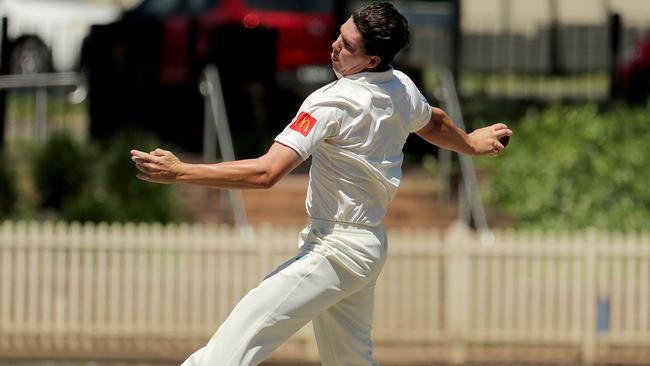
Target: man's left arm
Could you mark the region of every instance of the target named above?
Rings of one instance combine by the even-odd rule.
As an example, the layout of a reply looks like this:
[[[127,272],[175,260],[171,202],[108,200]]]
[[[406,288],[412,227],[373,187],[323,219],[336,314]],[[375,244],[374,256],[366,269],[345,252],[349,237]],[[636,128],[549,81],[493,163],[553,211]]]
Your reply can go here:
[[[430,143],[446,149],[469,155],[479,156],[488,155],[496,156],[504,149],[504,145],[498,140],[504,137],[512,135],[512,131],[504,123],[498,123],[475,130],[468,134],[456,125],[452,119],[441,109],[435,107],[431,107],[432,111],[430,120],[425,126],[416,132],[417,135]]]

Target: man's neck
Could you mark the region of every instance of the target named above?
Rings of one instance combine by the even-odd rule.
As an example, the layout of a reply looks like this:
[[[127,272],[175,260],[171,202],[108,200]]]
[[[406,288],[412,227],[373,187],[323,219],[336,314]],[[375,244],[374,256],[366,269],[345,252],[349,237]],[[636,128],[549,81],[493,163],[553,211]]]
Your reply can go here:
[[[379,65],[376,67],[371,69],[367,69],[364,71],[371,72],[384,72],[389,70],[393,67],[389,64],[384,64],[386,65]]]

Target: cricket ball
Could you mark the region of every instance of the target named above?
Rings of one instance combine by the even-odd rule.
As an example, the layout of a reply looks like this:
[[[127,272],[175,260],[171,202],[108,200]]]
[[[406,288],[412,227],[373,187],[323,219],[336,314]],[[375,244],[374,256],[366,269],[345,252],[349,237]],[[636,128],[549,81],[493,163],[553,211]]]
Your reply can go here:
[[[507,136],[507,135],[500,138],[499,137],[499,141],[505,148],[508,144],[510,139],[510,136]]]

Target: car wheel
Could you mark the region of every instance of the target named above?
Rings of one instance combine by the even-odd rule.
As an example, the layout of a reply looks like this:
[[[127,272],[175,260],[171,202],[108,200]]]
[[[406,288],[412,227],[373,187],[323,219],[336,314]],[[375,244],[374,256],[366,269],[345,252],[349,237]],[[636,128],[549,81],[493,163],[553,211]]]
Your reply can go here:
[[[11,53],[9,63],[9,70],[10,74],[33,74],[50,72],[52,68],[51,65],[51,55],[49,50],[45,44],[38,38],[25,38],[18,41],[14,46]]]

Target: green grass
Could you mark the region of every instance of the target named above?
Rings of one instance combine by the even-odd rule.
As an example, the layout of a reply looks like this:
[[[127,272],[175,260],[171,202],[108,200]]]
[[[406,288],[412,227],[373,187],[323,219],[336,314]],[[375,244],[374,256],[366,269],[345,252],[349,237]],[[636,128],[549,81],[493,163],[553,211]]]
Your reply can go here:
[[[463,95],[486,95],[491,97],[536,98],[553,100],[572,99],[603,100],[609,96],[609,75],[603,72],[558,76],[509,73],[488,73],[464,72],[461,76],[460,88]]]
[[[35,93],[26,91],[15,91],[8,94],[6,100],[5,143],[10,153],[22,154],[34,144],[37,120],[36,113]],[[46,122],[46,129],[48,133],[57,130],[65,130],[75,137],[82,139],[86,138],[89,125],[89,118],[86,103],[72,104],[68,101],[68,93],[49,93],[47,99]]]
[[[30,91],[15,91],[7,94],[7,115],[14,118],[29,118],[34,115],[35,99],[35,93]],[[86,106],[85,102],[78,104],[71,104],[68,100],[68,93],[57,92],[55,93],[48,93],[47,99],[48,101],[48,117],[58,117],[64,114],[69,114],[79,116],[86,115]]]

